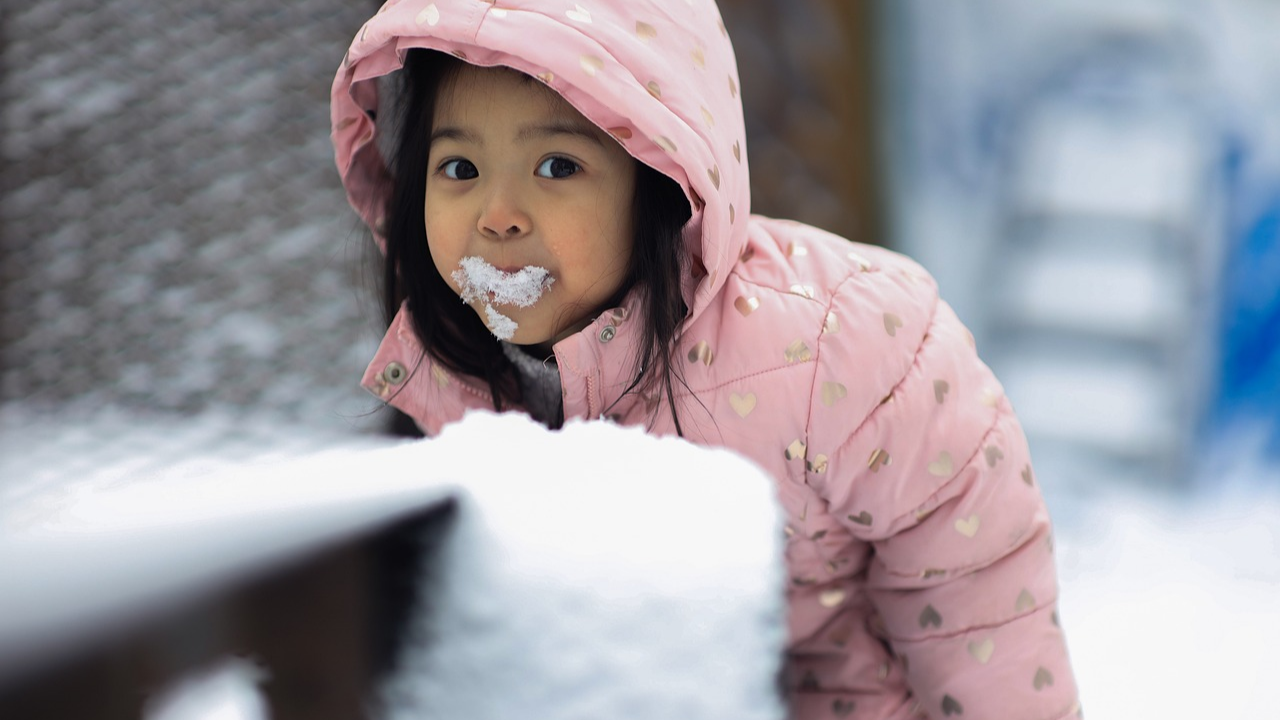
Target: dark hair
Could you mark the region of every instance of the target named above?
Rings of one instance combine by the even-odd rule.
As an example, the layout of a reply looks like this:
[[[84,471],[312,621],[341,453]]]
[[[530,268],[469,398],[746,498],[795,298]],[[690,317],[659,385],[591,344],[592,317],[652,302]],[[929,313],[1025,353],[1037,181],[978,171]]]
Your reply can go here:
[[[398,114],[390,166],[393,182],[386,212],[386,249],[382,293],[387,324],[406,300],[413,319],[413,329],[428,355],[450,370],[484,380],[492,394],[494,409],[499,411],[521,398],[515,371],[496,340],[471,307],[463,303],[436,270],[425,238],[424,209],[429,144],[436,101],[441,89],[456,77],[464,62],[437,51],[413,49],[407,53],[401,79]],[[628,320],[637,323],[641,338],[635,359],[635,375],[623,394],[638,393],[653,400],[666,397],[679,433],[672,380],[684,383],[672,355],[687,309],[680,292],[686,259],[681,231],[691,216],[689,203],[677,182],[637,160],[633,203],[634,233],[626,277],[617,293],[592,311],[598,312],[616,306],[632,291],[640,293],[642,317]]]

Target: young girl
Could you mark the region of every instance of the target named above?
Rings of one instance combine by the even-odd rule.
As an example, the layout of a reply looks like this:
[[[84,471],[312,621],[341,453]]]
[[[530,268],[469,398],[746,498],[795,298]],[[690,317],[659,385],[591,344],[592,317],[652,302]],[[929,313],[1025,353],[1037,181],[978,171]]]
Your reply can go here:
[[[361,28],[332,86],[332,120],[337,162],[351,202],[385,253],[389,331],[364,378],[364,386],[412,418],[428,436],[473,408],[525,411],[554,428],[569,419],[605,419],[735,450],[773,474],[787,517],[790,639],[786,685],[794,718],[971,717],[1046,720],[1077,715],[1076,689],[1055,610],[1057,592],[1049,524],[1019,425],[995,378],[976,356],[971,338],[919,265],[883,249],[855,244],[808,226],[750,215],[746,147],[734,52],[712,0],[392,0]],[[398,104],[378,104],[384,75],[399,83]]]

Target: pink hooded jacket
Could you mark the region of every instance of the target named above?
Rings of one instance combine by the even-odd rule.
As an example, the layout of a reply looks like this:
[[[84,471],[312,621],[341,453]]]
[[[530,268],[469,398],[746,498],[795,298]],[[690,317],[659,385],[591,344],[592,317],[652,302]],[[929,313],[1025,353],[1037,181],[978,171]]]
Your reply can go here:
[[[1050,720],[1078,714],[1077,692],[1055,609],[1057,594],[1050,527],[1019,424],[997,381],[975,355],[972,337],[938,295],[934,281],[916,263],[882,249],[857,244],[797,223],[751,216],[744,128],[735,56],[713,0],[391,0],[359,31],[338,72],[332,90],[333,143],[350,202],[378,239],[389,179],[376,143],[377,78],[398,69],[407,47],[445,50],[477,65],[507,65],[539,78],[644,162],[683,185],[695,211],[684,235],[696,272],[683,283],[690,310],[677,355],[693,397],[677,397],[687,439],[730,448],[754,460],[774,476],[787,515],[790,641],[786,681],[795,718],[902,718],[919,716]],[[590,326],[556,345],[566,419],[609,416],[622,424],[650,424],[655,400],[625,395],[636,342],[628,306],[603,312]],[[493,407],[483,383],[449,373],[425,357],[402,308],[363,378],[364,386],[412,417],[430,435],[473,408]],[[675,432],[665,408],[658,408],[652,432]],[[733,512],[730,499],[707,512]]]

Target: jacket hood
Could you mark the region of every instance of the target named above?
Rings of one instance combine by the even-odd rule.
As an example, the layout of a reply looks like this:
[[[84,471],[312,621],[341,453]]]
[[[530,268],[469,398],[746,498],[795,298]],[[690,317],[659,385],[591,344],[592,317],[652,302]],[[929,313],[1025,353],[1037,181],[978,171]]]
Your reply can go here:
[[[611,134],[632,156],[681,184],[694,212],[684,235],[694,273],[684,281],[685,297],[696,317],[707,305],[746,246],[750,194],[743,118],[735,56],[718,9],[712,0],[390,0],[359,31],[342,62],[332,88],[331,118],[336,160],[351,205],[383,246],[382,218],[392,180],[378,148],[378,78],[401,69],[406,51],[417,46],[448,52],[474,65],[511,67],[541,80],[597,125]]]

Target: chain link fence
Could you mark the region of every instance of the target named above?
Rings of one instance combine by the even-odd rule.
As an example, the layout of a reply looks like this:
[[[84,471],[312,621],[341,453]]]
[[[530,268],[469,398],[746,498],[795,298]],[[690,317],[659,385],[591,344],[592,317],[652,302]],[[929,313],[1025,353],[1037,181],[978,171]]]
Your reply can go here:
[[[6,3],[0,15],[0,399],[34,411],[68,404],[196,413],[215,408],[266,410],[285,418],[331,426],[351,423],[377,406],[355,385],[378,337],[376,304],[366,281],[365,237],[343,198],[327,137],[329,84],[343,49],[373,5],[306,0],[284,3],[229,0],[159,3],[146,0],[53,0],[28,4]]]

